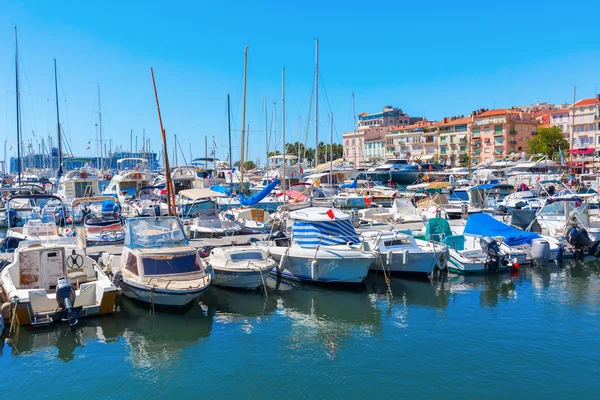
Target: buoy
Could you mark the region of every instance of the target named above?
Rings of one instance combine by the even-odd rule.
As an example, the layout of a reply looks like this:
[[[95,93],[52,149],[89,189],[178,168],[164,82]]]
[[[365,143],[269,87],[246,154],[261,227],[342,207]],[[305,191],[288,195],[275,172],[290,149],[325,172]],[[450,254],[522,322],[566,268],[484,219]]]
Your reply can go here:
[[[438,270],[442,271],[446,270],[447,266],[447,261],[448,263],[447,257],[447,253],[445,252],[438,258],[436,262],[436,266],[435,266]]]
[[[402,253],[402,261],[404,265],[407,265],[408,261],[408,250],[403,250]]]
[[[10,302],[5,302],[0,306],[0,310],[2,317],[1,319],[6,319],[6,320],[10,319]]]
[[[313,259],[313,261],[311,263],[311,278],[313,281],[317,281],[319,278],[319,261],[315,259]]]
[[[284,269],[285,264],[287,261],[287,252],[284,252],[276,269],[277,269],[277,273],[280,274],[285,268]]]

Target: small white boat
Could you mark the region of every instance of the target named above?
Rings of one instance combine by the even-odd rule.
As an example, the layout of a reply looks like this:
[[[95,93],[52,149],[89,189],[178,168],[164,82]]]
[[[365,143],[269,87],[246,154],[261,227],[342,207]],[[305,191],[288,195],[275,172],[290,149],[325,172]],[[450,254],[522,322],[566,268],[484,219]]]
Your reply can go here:
[[[179,210],[178,212],[181,216],[190,218],[189,223],[190,231],[193,236],[206,236],[210,237],[231,236],[237,234],[242,229],[233,221],[220,218],[217,204],[211,199],[226,196],[222,193],[213,191],[210,189],[189,189],[180,191],[178,195],[179,205]]]
[[[72,327],[76,325],[79,318],[113,312],[117,289],[96,262],[85,254],[84,250],[74,237],[59,236],[55,220],[28,219],[24,214],[21,219],[27,219],[22,227],[11,228],[7,233],[8,239],[15,242],[16,248],[11,262],[3,268],[0,274],[0,300],[21,325],[47,325],[55,321],[68,321]],[[39,195],[31,198],[38,206],[49,199],[57,199],[56,197]],[[25,214],[31,211],[21,209]]]
[[[190,246],[180,221],[175,217],[139,217],[127,219],[126,224],[126,236],[120,262],[114,277],[114,281],[126,297],[152,304],[170,306],[183,306],[191,302],[209,287],[212,281],[197,250]]]
[[[434,268],[444,269],[447,263],[446,254],[446,246],[439,244],[417,240],[411,235],[395,231],[366,231],[361,234],[369,248],[380,252],[381,258],[371,266],[372,270],[383,270],[395,273],[399,273],[417,276],[428,276],[433,272]]]
[[[453,235],[447,220],[440,218],[433,218],[427,223],[425,240],[446,244],[449,254],[447,266],[449,271],[460,274],[475,274],[499,272],[507,271],[512,262],[507,255],[500,250],[498,242],[489,236],[481,236],[476,240],[467,241],[464,235]]]
[[[234,246],[230,247],[220,247],[212,249],[209,256],[205,259],[209,265],[209,271],[212,267],[213,281],[214,285],[234,288],[254,290],[265,284],[267,278],[276,265],[275,261],[262,250],[252,246]]]
[[[80,198],[73,200],[72,207],[80,207],[84,213],[83,222],[86,233],[87,245],[111,244],[122,243],[125,237],[125,233],[122,225],[121,214],[121,208],[114,196],[99,196],[98,197]]]
[[[284,278],[308,282],[337,283],[361,283],[365,278],[371,265],[377,258],[374,252],[367,250],[353,227],[350,216],[338,210],[321,207],[314,207],[290,212],[289,219],[293,222],[290,239],[271,240],[253,243],[264,250],[279,264],[274,272]]]
[[[239,234],[253,234],[268,233],[273,220],[269,212],[258,208],[241,208],[237,209],[230,209],[220,214],[222,221],[232,222],[241,228]]]

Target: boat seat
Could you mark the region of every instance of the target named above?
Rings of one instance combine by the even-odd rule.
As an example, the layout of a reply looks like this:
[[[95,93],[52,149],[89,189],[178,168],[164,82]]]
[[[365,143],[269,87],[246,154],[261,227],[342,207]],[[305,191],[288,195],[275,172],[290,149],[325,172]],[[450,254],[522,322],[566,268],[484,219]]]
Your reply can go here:
[[[57,306],[56,300],[49,297],[46,291],[42,289],[38,290],[33,290],[29,292],[29,299],[31,308],[34,313],[50,312],[56,310]]]
[[[87,280],[87,274],[80,270],[78,270],[70,273],[66,275],[70,283],[74,283],[78,282],[79,283],[86,282]]]
[[[443,241],[443,243],[447,245],[449,247],[455,250],[464,250],[465,248],[465,237],[462,235],[451,235],[446,237]]]

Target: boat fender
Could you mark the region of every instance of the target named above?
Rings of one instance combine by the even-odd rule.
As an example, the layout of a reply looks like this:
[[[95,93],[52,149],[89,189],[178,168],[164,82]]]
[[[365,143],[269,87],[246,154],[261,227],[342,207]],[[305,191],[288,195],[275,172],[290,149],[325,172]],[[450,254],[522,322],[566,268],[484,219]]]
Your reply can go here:
[[[403,250],[402,253],[402,261],[404,265],[407,265],[408,261],[408,250]]]
[[[0,306],[0,310],[2,317],[1,319],[6,319],[6,320],[10,319],[10,314],[11,309],[10,302],[5,302]]]
[[[281,257],[280,260],[279,264],[277,266],[277,272],[280,274],[285,268],[284,269],[286,261],[287,263],[287,259],[288,255],[287,252],[284,252]]]
[[[313,259],[311,263],[311,278],[313,281],[317,281],[319,278],[319,262],[317,259]]]
[[[436,264],[436,266],[435,266],[439,271],[443,271],[446,270],[448,261],[448,256],[447,252],[445,252],[437,259]]]
[[[392,264],[393,260],[393,252],[390,250],[389,250],[386,255],[386,263],[389,267]]]
[[[272,256],[271,250],[270,252],[270,249],[267,249],[265,252],[265,253],[268,259],[269,258]]]

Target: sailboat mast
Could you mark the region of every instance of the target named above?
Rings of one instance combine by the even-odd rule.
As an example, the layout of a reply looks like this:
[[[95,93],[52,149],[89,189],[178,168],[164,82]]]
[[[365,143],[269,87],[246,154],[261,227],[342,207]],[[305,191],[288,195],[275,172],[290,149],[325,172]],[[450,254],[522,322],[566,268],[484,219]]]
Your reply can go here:
[[[20,98],[19,73],[18,68],[18,50],[17,29],[16,25],[14,29],[15,33],[15,78],[16,94],[17,132],[17,153],[18,179],[21,183],[22,162],[21,157],[21,121]]]
[[[330,173],[329,184],[332,185],[333,177],[333,116],[333,112],[331,112],[330,115]]]
[[[243,86],[243,101],[242,124],[241,152],[240,169],[241,173],[240,186],[240,190],[243,194],[244,186],[244,158],[245,136],[245,129],[246,107],[246,92],[247,70],[247,61],[248,47],[246,44],[244,52],[244,63]]]
[[[319,136],[318,119],[318,115],[319,106],[318,108],[319,78],[319,69],[318,65],[319,51],[319,41],[317,37],[316,42],[316,53],[315,76],[315,124],[316,142],[315,149],[315,167],[317,166],[319,161],[318,154]]]
[[[353,148],[354,152],[354,167],[356,170],[357,166],[357,146],[358,146],[356,142],[356,130],[355,103],[355,99],[354,92],[352,92],[352,103],[353,123],[353,140],[354,144]]]
[[[59,111],[58,97],[57,76],[57,71],[56,60],[54,57],[54,66],[55,88],[56,109],[57,119],[57,126],[58,148],[58,168],[57,177],[59,178],[63,175],[62,157],[62,140],[60,120]]]
[[[102,171],[104,168],[104,157],[103,148],[102,127],[102,121],[101,104],[100,87],[98,83],[98,107],[99,125],[100,155],[100,161],[98,166]]]
[[[269,147],[269,131],[268,127],[267,106],[267,99],[265,95],[264,97],[264,125],[265,129],[266,147],[266,156],[265,163],[266,161],[265,169],[266,169],[268,161]]]
[[[283,199],[285,204],[286,175],[286,153],[285,130],[285,68],[282,68],[282,108],[281,106],[282,112],[282,146],[283,160],[282,164],[283,166],[283,170],[282,174],[283,176],[282,189],[284,194]]]
[[[167,185],[168,211],[169,215],[174,215],[176,210],[175,207],[175,201],[172,184],[170,166],[169,167],[166,133],[163,127],[162,119],[159,104],[158,96],[152,67],[150,68],[155,95],[160,126],[163,142],[163,154],[165,167],[166,187]]]
[[[231,129],[230,108],[230,94],[228,94],[227,97],[227,106],[228,124],[228,128],[229,148],[229,169],[233,169],[232,160],[232,155],[231,134]]]

